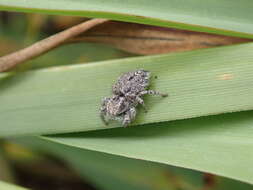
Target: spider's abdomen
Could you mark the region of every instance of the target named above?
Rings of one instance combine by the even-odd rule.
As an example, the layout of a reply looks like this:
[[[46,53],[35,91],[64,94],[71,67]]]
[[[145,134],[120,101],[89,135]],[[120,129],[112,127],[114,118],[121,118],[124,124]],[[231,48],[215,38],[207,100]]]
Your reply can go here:
[[[117,82],[116,83],[113,87],[113,91],[115,94],[119,94],[123,95],[130,94],[136,95],[140,93],[142,91],[146,89],[149,85],[150,72],[142,70],[139,70],[135,71],[126,73],[119,77]]]

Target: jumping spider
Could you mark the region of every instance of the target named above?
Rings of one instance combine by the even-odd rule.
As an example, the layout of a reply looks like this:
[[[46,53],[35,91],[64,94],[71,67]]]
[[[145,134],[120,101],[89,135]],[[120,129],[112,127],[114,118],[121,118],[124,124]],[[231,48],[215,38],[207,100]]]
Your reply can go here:
[[[128,126],[135,118],[136,114],[136,108],[140,103],[147,112],[142,96],[146,94],[154,95],[158,95],[162,97],[166,97],[168,95],[152,90],[147,90],[149,85],[150,77],[151,73],[142,69],[134,71],[125,73],[119,77],[117,81],[112,88],[113,96],[109,98],[104,98],[102,101],[102,105],[100,111],[100,115],[103,122],[107,125],[109,120],[117,120],[121,122],[124,127]]]

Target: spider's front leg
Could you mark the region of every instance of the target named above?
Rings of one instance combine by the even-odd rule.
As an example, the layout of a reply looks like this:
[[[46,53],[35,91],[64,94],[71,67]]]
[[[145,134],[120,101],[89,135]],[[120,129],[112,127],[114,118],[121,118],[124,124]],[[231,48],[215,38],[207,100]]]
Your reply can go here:
[[[107,110],[107,104],[109,100],[109,98],[103,98],[102,100],[102,104],[100,110],[100,117],[102,121],[105,125],[108,125],[108,121],[106,120]]]
[[[136,115],[136,111],[135,107],[131,107],[125,114],[123,118],[122,124],[124,128],[125,127],[126,127],[135,119]]]

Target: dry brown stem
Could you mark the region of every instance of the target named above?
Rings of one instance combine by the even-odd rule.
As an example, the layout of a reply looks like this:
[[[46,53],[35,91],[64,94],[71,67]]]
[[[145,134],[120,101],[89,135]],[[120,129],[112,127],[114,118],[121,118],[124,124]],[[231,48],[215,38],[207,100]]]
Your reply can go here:
[[[3,72],[9,70],[19,64],[24,62],[41,55],[61,45],[69,39],[74,37],[97,25],[98,25],[107,21],[107,19],[92,19],[90,20],[74,26],[66,30],[51,36],[38,42],[37,42],[30,46],[15,52],[2,57],[0,57],[0,72]]]

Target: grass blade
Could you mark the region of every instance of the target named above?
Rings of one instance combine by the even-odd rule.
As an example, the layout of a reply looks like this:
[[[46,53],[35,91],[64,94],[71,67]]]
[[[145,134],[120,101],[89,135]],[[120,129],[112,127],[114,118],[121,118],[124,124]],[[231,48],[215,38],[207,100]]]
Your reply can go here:
[[[99,110],[102,98],[111,95],[111,86],[120,74],[127,71],[143,68],[152,72],[158,78],[152,80],[151,88],[163,92],[169,93],[169,97],[165,98],[153,97],[150,96],[145,98],[146,104],[149,111],[146,115],[143,110],[139,108],[139,113],[135,125],[189,118],[238,111],[253,109],[252,93],[253,95],[253,77],[252,73],[253,69],[253,43],[248,44],[195,51],[175,54],[126,59],[79,65],[56,67],[24,73],[16,74],[12,73],[8,74],[1,74],[0,85],[0,114],[0,136],[32,134],[47,134],[93,130],[114,127],[120,127],[120,124],[112,124],[108,126],[104,126],[99,117]]]
[[[92,17],[102,17],[117,20],[134,22],[162,26],[173,27],[183,29],[202,31],[244,37],[253,38],[253,34],[252,29],[253,25],[252,14],[253,4],[251,0],[243,0],[239,1],[235,0],[219,0],[221,1],[206,0],[203,4],[203,0],[179,0],[159,0],[156,4],[151,0],[141,0],[137,1],[131,0],[121,1],[107,0],[106,2],[99,0],[95,0],[91,1],[87,0],[78,1],[64,0],[59,0],[55,1],[47,0],[42,1],[36,0],[0,0],[0,10],[16,11],[37,12],[51,14],[57,14],[74,15]]]
[[[80,148],[93,150],[138,159],[146,160],[178,166],[216,174],[227,177],[239,180],[253,184],[252,168],[250,166],[253,161],[253,120],[253,111],[225,114],[217,116],[213,116],[155,124],[139,127],[124,129],[125,128],[107,130],[93,131],[75,134],[69,134],[47,137],[47,139],[60,143]]]

